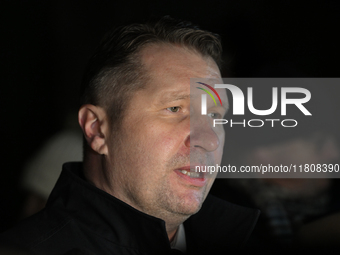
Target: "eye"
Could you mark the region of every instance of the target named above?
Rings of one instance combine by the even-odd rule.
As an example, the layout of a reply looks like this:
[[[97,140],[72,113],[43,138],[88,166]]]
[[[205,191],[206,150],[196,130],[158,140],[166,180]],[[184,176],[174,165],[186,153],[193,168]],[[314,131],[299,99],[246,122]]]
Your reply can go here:
[[[220,114],[218,113],[208,113],[208,116],[214,119],[220,118]]]
[[[168,107],[167,110],[168,110],[175,113],[176,112],[180,112],[178,111],[182,108],[178,106],[174,106],[176,107]]]

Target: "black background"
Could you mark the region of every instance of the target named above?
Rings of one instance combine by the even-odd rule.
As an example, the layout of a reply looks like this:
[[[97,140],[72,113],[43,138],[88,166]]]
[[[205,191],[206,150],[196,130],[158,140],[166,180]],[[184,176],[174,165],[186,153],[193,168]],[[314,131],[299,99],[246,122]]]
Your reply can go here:
[[[1,1],[1,26],[1,138],[0,219],[0,230],[10,226],[16,219],[24,195],[18,186],[23,166],[43,142],[47,138],[62,128],[63,119],[69,110],[78,108],[78,87],[87,61],[105,32],[113,26],[124,22],[147,19],[152,16],[170,15],[197,23],[203,28],[221,34],[225,49],[224,58],[229,67],[223,74],[238,77],[276,76],[339,77],[339,20],[340,6],[338,1],[265,1],[261,0],[207,1],[139,1],[78,0],[74,1]],[[340,90],[337,86],[329,92],[330,98],[337,99]],[[267,72],[273,67],[276,72]],[[294,73],[286,70],[299,70]]]

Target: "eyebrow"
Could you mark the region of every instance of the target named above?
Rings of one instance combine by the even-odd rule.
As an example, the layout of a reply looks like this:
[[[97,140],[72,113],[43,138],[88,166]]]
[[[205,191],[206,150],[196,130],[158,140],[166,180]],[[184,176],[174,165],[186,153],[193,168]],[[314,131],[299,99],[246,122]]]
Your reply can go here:
[[[166,94],[160,98],[160,103],[163,104],[169,103],[181,100],[183,100],[193,97],[189,94],[180,94],[177,92],[171,92]]]

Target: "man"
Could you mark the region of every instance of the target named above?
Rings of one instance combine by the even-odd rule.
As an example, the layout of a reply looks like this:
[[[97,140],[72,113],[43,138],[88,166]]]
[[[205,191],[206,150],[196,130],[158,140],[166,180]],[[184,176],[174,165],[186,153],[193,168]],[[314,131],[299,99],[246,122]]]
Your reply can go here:
[[[190,78],[208,78],[216,82],[221,82],[220,68],[221,45],[217,35],[201,30],[185,22],[179,22],[169,18],[164,18],[155,23],[138,24],[122,27],[107,35],[97,52],[91,60],[83,82],[84,86],[82,106],[79,111],[79,122],[85,137],[83,163],[72,163],[66,164],[44,210],[23,223],[10,233],[15,236],[17,244],[22,244],[38,254],[62,254],[78,250],[91,254],[167,254],[178,252],[190,254],[211,253],[232,247],[241,247],[250,235],[258,216],[258,210],[247,209],[210,197],[203,203],[216,176],[195,172],[195,166],[220,163],[224,145],[224,129],[211,127],[213,118],[224,115],[228,105],[226,91],[218,89],[224,105],[216,106],[208,100],[208,115],[200,115],[202,90],[191,89]]]

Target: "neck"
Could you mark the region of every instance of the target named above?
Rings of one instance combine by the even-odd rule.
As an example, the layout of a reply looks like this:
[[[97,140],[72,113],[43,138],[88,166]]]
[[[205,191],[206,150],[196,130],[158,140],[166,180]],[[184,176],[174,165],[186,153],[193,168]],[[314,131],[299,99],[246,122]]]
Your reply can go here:
[[[87,180],[88,181],[98,188],[110,194],[111,194],[110,190],[111,186],[107,176],[104,172],[105,172],[105,159],[103,155],[100,155],[94,152],[89,150],[87,155],[88,156],[84,157],[83,164],[83,169],[84,175]]]
[[[191,216],[187,216],[181,215],[180,217],[175,215],[172,215],[174,216],[167,218],[172,220],[167,220],[162,217],[163,221],[164,219],[166,223],[166,229],[170,243],[172,241],[180,225]]]
[[[177,228],[170,231],[167,231],[168,237],[170,242],[173,241],[175,235],[178,229],[178,226]]]

